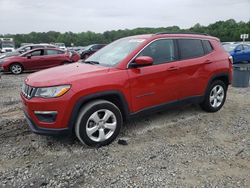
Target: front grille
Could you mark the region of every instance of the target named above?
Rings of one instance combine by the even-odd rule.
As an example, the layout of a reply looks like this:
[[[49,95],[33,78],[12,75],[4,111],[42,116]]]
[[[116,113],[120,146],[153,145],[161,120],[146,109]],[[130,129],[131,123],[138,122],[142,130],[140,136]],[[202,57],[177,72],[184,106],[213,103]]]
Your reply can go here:
[[[24,96],[25,97],[29,99],[32,99],[30,98],[34,97],[36,90],[36,88],[30,86],[25,84],[23,84],[22,89],[22,93]]]

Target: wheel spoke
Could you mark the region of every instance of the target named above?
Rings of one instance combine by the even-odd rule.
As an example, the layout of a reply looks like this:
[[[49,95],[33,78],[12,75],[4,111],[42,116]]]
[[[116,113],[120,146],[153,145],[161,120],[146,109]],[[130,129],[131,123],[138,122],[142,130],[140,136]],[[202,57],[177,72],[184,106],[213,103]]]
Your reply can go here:
[[[223,88],[221,87],[220,86],[217,92],[217,94],[221,94],[223,92]]]
[[[114,123],[105,123],[104,126],[105,128],[113,131],[116,129],[116,122],[112,122]]]
[[[212,90],[211,94],[214,95],[215,94],[217,90],[216,91],[216,87],[215,86]]]
[[[214,101],[215,97],[214,95],[212,96],[210,96],[210,103],[212,103]]]
[[[106,139],[104,129],[100,128],[102,129],[99,129],[99,134],[98,141],[104,141]]]
[[[100,116],[99,118],[98,112],[95,112],[95,113],[91,115],[90,119],[94,121],[96,123],[98,123],[100,120]]]
[[[213,107],[217,107],[217,98],[214,99]]]
[[[111,116],[112,115],[114,114],[110,111],[109,110],[105,110],[105,113],[102,119],[106,122],[107,120],[108,122],[108,120]]]
[[[95,127],[87,128],[87,132],[88,136],[92,136],[94,132],[95,133],[98,129],[98,126],[93,126]]]
[[[220,102],[222,102],[224,98],[224,95],[219,95],[221,96],[217,96],[217,100]]]

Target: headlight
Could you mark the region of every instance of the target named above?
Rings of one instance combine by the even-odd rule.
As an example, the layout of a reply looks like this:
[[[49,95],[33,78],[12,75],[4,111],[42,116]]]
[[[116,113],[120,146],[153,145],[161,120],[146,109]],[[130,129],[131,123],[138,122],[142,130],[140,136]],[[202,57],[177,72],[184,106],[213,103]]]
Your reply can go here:
[[[37,88],[35,95],[36,97],[40,97],[49,98],[59,97],[63,95],[70,89],[70,85],[64,85],[60,86],[49,87],[43,88]]]

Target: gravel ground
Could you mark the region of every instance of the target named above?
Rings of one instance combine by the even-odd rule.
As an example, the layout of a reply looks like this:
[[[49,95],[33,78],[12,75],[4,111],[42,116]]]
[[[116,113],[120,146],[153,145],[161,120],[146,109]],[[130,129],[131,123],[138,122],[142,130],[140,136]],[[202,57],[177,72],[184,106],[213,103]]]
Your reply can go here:
[[[119,137],[128,140],[128,145],[119,145],[117,141],[108,146],[100,148],[90,148],[73,138],[52,137],[40,136],[31,133],[22,113],[19,95],[21,84],[27,74],[19,76],[3,74],[0,83],[0,187],[228,187],[250,187],[250,88],[243,89],[229,88],[227,101],[221,111],[214,113],[205,113],[199,107],[192,105],[159,113],[127,122]]]

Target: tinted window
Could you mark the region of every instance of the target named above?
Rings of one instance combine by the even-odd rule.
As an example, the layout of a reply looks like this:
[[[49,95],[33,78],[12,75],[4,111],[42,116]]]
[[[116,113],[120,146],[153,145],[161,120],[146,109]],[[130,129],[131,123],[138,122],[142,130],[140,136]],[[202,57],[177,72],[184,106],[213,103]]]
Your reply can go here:
[[[176,54],[174,42],[173,40],[165,39],[161,39],[163,40],[158,40],[152,43],[145,48],[138,56],[148,56],[152,57],[154,62],[153,64],[160,64],[162,63],[174,61],[176,58]]]
[[[245,51],[246,50],[250,50],[250,46],[248,45],[243,45]]]
[[[30,54],[33,56],[39,56],[43,55],[43,51],[41,50],[38,50],[34,51]]]
[[[96,45],[92,47],[93,50],[97,50],[101,48],[99,45]]]
[[[213,51],[213,48],[211,44],[208,40],[204,40],[202,41],[205,52],[207,54]]]
[[[52,50],[46,50],[46,55],[53,55],[62,54],[60,52],[62,51]]]
[[[204,52],[201,40],[195,39],[178,39],[178,43],[180,52],[180,57],[181,59],[185,59],[199,57],[205,54],[204,53]]]
[[[236,50],[241,50],[239,51],[243,50],[243,45],[240,45],[236,47]]]

